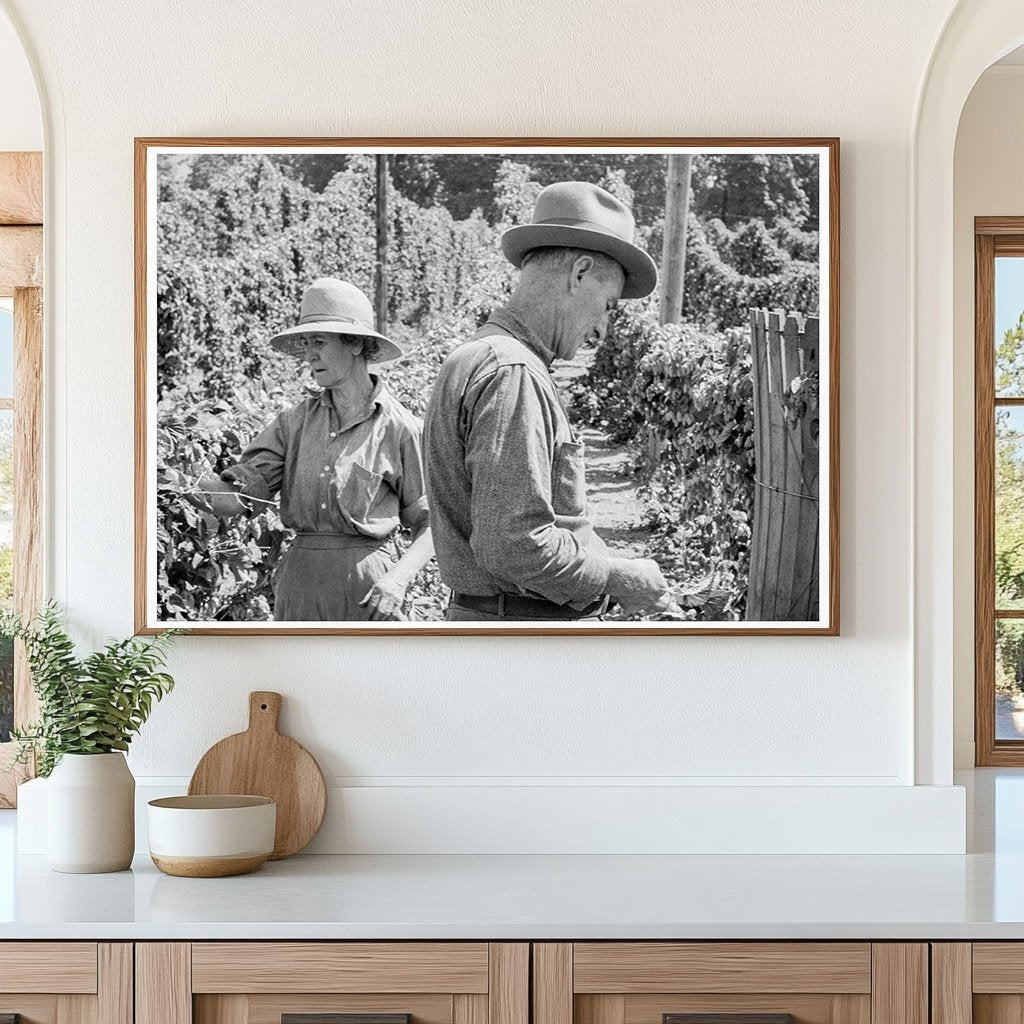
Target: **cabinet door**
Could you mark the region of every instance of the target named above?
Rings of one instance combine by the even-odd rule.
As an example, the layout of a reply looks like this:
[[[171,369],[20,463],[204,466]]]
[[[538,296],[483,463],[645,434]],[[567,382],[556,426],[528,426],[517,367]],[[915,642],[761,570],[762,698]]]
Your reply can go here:
[[[534,1024],[928,1024],[928,948],[923,944],[740,942],[610,942],[606,943],[539,943],[534,946]]]
[[[1016,1024],[1024,1019],[1024,943],[1018,942],[933,943],[933,999],[935,1024]]]
[[[132,1024],[132,948],[130,943],[60,942],[0,942],[0,1018],[8,1024]]]
[[[137,1024],[528,1024],[529,946],[523,943],[404,942],[400,943],[214,942],[210,943],[141,943],[136,946]]]

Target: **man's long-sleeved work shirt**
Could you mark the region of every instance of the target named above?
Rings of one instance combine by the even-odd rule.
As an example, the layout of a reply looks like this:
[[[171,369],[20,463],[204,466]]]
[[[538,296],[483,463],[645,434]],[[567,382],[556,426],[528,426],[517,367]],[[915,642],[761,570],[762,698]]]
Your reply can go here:
[[[425,419],[424,450],[427,491],[436,556],[444,582],[458,593],[485,596],[514,593],[584,608],[607,591],[610,560],[604,544],[594,531],[587,512],[583,445],[575,440],[548,369],[553,355],[510,311],[496,311],[475,337],[448,355],[435,384]]]

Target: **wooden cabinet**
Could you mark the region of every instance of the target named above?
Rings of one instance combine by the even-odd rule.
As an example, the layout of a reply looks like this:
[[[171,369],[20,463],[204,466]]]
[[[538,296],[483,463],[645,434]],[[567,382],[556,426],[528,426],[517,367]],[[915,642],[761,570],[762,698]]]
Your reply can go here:
[[[136,947],[136,1024],[282,1024],[286,1016],[288,1024],[399,1024],[407,1013],[411,1024],[529,1024],[529,944],[523,943],[447,942],[346,943],[342,942],[208,942],[200,943],[139,943]],[[331,1014],[360,1015],[330,1019]]]
[[[538,943],[533,946],[533,1024],[711,1024],[699,1015],[732,1015],[733,1024],[783,1024],[789,1014],[794,1024],[928,1024],[929,965],[926,943],[649,942],[599,943]],[[718,1017],[719,1024],[730,1024],[730,1018]]]
[[[1015,1024],[1024,1020],[1024,942],[977,942],[973,943],[936,943],[932,945],[933,1005],[934,1024]]]
[[[218,942],[0,942],[0,1016],[19,1013],[22,1024],[1020,1024],[1024,1019],[1024,943],[718,942]]]
[[[13,1016],[23,1024],[132,1024],[132,943],[60,942],[0,942],[0,1017]]]

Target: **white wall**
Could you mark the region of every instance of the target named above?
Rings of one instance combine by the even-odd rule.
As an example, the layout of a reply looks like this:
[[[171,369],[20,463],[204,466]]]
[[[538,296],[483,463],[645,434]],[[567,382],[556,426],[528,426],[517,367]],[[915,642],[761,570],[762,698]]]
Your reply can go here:
[[[0,151],[40,151],[43,147],[42,125],[36,88],[23,46],[13,28],[6,18],[0,14]]]
[[[992,67],[979,78],[964,108],[957,135],[954,170],[955,206],[954,237],[954,390],[953,410],[955,523],[954,547],[954,690],[956,765],[966,767],[974,765],[974,517],[973,513],[974,457],[974,217],[988,215],[1024,215],[1024,65]]]
[[[909,787],[914,780],[914,672],[912,662],[909,161],[916,93],[947,7],[945,0],[827,6],[812,0],[770,6],[751,0],[704,4],[651,0],[629,4],[510,1],[499,5],[434,2],[185,2],[155,5],[5,0],[42,69],[54,134],[48,190],[52,589],[92,639],[132,629],[132,137],[138,135],[836,135],[842,138],[842,638],[393,638],[182,638],[172,665],[179,684],[133,747],[132,768],[141,776],[178,783],[213,739],[241,727],[247,689],[272,687],[286,694],[285,728],[309,745],[334,783],[382,794],[399,789],[427,807],[440,793],[458,805],[460,787],[671,783],[685,786]],[[894,834],[878,789],[876,829]],[[956,832],[956,801],[935,811]],[[859,791],[832,789],[831,803]]]

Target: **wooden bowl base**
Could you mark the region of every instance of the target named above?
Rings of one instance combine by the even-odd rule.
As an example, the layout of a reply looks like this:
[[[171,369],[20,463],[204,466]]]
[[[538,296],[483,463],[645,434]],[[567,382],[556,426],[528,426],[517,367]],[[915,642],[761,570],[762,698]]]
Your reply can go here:
[[[151,855],[154,864],[166,874],[183,877],[225,877],[244,874],[259,868],[268,858],[268,854],[262,853],[238,857],[218,857],[202,858],[172,857]]]

